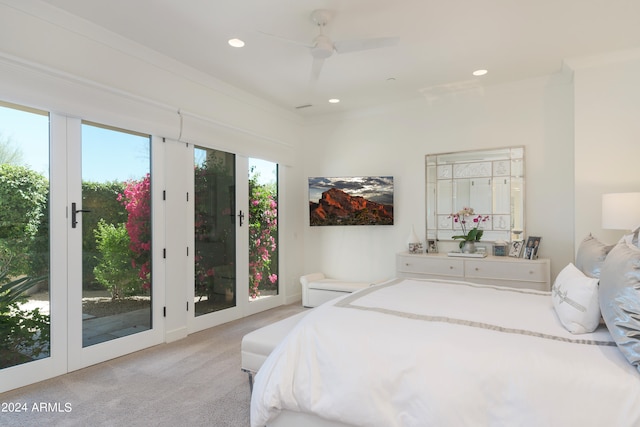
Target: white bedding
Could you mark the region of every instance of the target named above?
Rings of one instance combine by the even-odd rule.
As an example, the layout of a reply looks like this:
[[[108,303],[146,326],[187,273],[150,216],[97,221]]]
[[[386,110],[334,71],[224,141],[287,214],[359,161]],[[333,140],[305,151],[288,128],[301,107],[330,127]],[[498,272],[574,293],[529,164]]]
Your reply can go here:
[[[268,358],[256,376],[251,405],[251,423],[253,427],[264,426],[276,417],[281,409],[314,414],[326,419],[353,425],[382,426],[626,426],[640,425],[640,374],[624,358],[603,326],[590,334],[572,335],[563,328],[555,315],[549,292],[484,286],[467,283],[399,279],[363,290],[316,308],[306,316]]]

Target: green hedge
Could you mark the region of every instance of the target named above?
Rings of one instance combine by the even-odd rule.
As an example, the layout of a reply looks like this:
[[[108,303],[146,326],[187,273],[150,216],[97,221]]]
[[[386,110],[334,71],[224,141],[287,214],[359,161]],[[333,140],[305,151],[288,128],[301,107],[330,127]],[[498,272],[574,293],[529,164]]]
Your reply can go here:
[[[25,274],[35,276],[46,274],[48,270],[49,250],[49,184],[46,177],[24,166],[5,163],[0,165],[0,244],[0,266],[9,276],[14,277]],[[124,184],[120,182],[99,183],[93,182],[82,182],[82,208],[91,212],[82,214],[83,232],[82,238],[83,246],[83,282],[90,285],[97,285],[92,272],[97,264],[98,253],[94,231],[101,219],[110,224],[119,224],[126,223],[128,213],[116,197],[124,191]]]
[[[0,220],[0,268],[4,268],[9,276],[15,276],[34,273],[39,275],[42,271],[42,256],[48,257],[48,242],[43,241],[42,236],[48,234],[48,181],[44,176],[24,166],[8,164],[0,164]]]

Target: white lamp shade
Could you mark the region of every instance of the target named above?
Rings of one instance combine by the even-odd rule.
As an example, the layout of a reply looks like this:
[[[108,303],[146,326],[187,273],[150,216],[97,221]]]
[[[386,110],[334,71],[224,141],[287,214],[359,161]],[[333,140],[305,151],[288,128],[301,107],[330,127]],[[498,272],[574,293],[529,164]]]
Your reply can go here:
[[[631,230],[635,229],[640,223],[640,192],[634,193],[611,193],[602,195],[602,228],[606,229]]]

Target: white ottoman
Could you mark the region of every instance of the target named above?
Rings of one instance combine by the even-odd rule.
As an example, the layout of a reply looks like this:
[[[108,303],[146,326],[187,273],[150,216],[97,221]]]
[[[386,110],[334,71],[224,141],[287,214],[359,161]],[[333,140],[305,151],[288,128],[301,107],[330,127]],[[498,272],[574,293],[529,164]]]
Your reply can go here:
[[[309,313],[309,309],[300,313],[273,323],[253,331],[244,336],[241,343],[241,370],[249,374],[249,379],[251,390],[253,385],[253,376],[259,369],[267,358],[275,348],[296,325],[303,317]]]
[[[312,273],[301,277],[300,282],[302,286],[302,302],[304,307],[315,307],[343,295],[371,286],[371,282],[355,282],[326,278],[323,273]]]

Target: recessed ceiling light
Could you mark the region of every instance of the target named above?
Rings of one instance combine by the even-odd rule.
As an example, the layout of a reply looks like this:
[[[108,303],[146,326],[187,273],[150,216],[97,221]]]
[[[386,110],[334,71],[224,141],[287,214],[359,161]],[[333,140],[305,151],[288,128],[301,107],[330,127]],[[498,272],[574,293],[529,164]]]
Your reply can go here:
[[[328,100],[329,103],[335,104],[340,102],[340,99],[334,98]]]
[[[233,47],[239,48],[244,46],[245,45],[244,41],[241,40],[236,38],[233,38],[228,40],[228,44]]]
[[[482,76],[486,74],[487,74],[488,71],[485,69],[479,69],[473,72],[474,77],[475,76]]]

